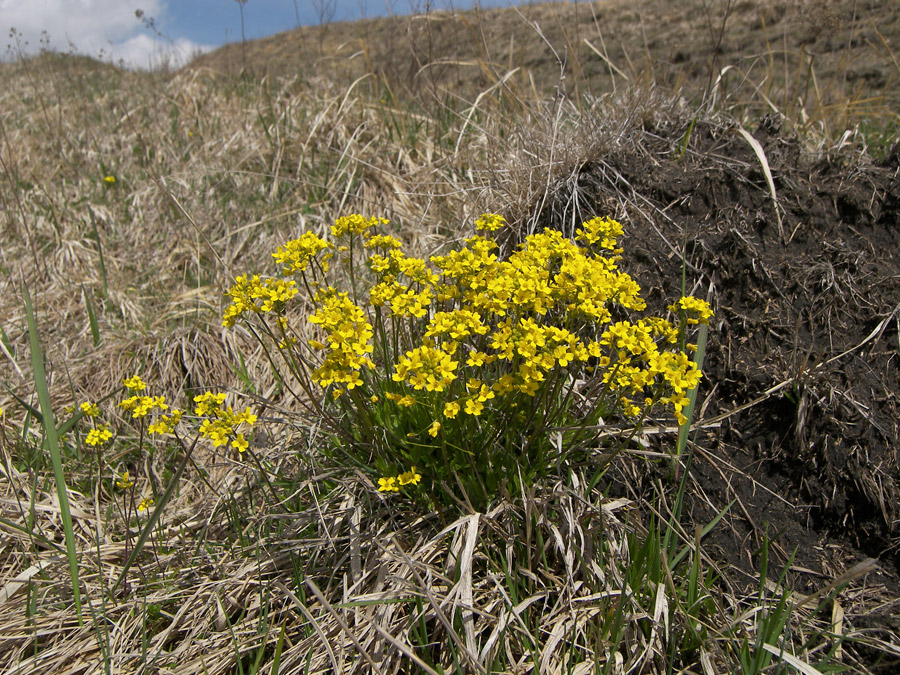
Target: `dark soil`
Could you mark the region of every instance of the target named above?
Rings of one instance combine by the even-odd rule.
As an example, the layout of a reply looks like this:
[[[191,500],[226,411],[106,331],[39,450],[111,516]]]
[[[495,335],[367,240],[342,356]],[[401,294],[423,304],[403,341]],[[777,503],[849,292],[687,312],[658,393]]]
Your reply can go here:
[[[581,205],[574,222],[601,214],[625,212],[628,271],[640,281],[651,309],[660,312],[680,291],[683,249],[686,253],[687,292],[710,299],[717,314],[710,328],[704,368],[706,378],[698,399],[702,419],[720,424],[699,434],[691,471],[694,477],[690,513],[697,524],[704,524],[734,499],[726,521],[706,538],[707,550],[741,570],[755,569],[755,555],[766,536],[782,566],[794,551],[792,583],[800,590],[814,590],[867,557],[876,558],[880,569],[866,580],[896,597],[900,584],[900,467],[897,462],[900,445],[900,158],[896,147],[880,165],[860,158],[805,159],[797,140],[782,133],[777,124],[767,119],[751,132],[763,147],[773,175],[781,221],[780,227],[761,165],[750,144],[735,128],[697,123],[682,157],[680,143],[688,127],[682,124],[643,130],[633,145],[587,162],[553,191],[555,201],[545,208],[544,222],[571,222],[571,204]],[[895,606],[890,612],[865,618],[871,625],[896,632],[900,627]]]

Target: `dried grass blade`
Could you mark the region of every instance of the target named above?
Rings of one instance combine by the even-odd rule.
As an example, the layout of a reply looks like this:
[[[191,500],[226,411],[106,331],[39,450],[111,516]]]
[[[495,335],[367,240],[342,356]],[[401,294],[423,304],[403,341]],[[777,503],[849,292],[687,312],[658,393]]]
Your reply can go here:
[[[281,590],[287,597],[291,599],[301,613],[310,623],[313,629],[319,637],[327,653],[334,673],[341,672],[338,666],[336,658],[328,638],[308,609],[286,585],[276,580],[273,585]]]
[[[805,675],[823,675],[820,671],[807,663],[790,654],[785,652],[780,648],[768,643],[763,643],[762,648],[779,659],[795,668]]]
[[[344,633],[353,643],[359,653],[369,664],[373,668],[372,672],[377,673],[381,672],[371,655],[365,649],[357,637],[335,609],[328,601],[322,592],[318,587],[310,578],[305,579],[306,584],[322,605],[329,613],[339,626]]]
[[[748,132],[742,127],[738,127],[737,131],[750,145],[759,160],[771,194],[779,231],[782,243],[786,243],[783,225],[778,203],[775,185],[765,152],[760,143]]]
[[[43,570],[47,566],[63,559],[59,556],[47,561],[41,561],[18,574],[0,589],[0,606],[2,606],[10,597],[27,584],[29,579]]]
[[[585,45],[621,77],[627,81],[630,81],[629,76],[616,66],[612,62],[610,59],[586,38],[584,38],[583,41]]]
[[[124,579],[133,564],[142,550],[166,506],[172,497],[181,477],[191,458],[193,449],[196,444],[196,438],[194,444],[186,450],[184,458],[170,481],[165,492],[149,517],[124,566],[111,591],[115,591]]]

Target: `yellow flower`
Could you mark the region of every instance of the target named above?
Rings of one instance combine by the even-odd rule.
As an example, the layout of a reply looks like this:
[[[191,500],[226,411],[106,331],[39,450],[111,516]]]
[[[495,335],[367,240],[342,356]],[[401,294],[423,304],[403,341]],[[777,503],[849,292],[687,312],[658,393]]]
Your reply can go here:
[[[86,416],[95,417],[99,415],[99,409],[97,405],[89,402],[84,402],[80,405],[80,409],[84,412]]]
[[[154,505],[155,501],[153,498],[143,498],[137,507],[138,511],[147,511],[150,507]]]
[[[162,396],[153,397],[145,396],[133,396],[121,402],[118,406],[127,411],[131,411],[134,419],[145,417],[156,408],[160,410],[166,410],[168,406]]]
[[[397,485],[397,479],[394,477],[383,477],[379,479],[379,492],[399,492],[399,485]]]
[[[124,379],[123,383],[126,388],[132,391],[137,392],[143,391],[146,387],[146,385],[142,379],[137,375],[132,376],[134,377]]]
[[[112,185],[116,183],[116,177],[112,175],[108,175],[103,178],[104,182],[108,184],[108,185]]]
[[[243,434],[237,434],[231,444],[233,448],[237,449],[239,453],[244,453],[247,449],[249,444],[245,439]]]
[[[116,487],[123,490],[131,488],[134,484],[134,480],[126,469],[122,474],[115,482]]]
[[[95,447],[98,447],[104,444],[111,438],[112,434],[110,430],[102,425],[90,430],[85,440],[85,444]]]
[[[396,479],[400,486],[411,485],[417,485],[421,480],[421,475],[417,473],[415,468],[413,465],[409,471],[400,474]]]
[[[458,402],[447,402],[444,407],[443,414],[446,417],[451,419],[455,418],[458,414],[460,410],[460,406]]]
[[[706,301],[689,296],[684,296],[667,308],[672,312],[683,311],[687,317],[687,325],[708,324],[708,321],[714,314],[709,305]]]
[[[157,420],[157,422],[148,426],[148,433],[153,434],[164,434],[171,433],[180,420],[183,413],[183,411],[177,409],[172,411],[172,415],[161,415]]]
[[[428,434],[432,437],[437,437],[438,434],[441,428],[441,423],[437,421],[434,421],[428,430]]]
[[[482,402],[474,398],[466,399],[464,410],[465,413],[471,415],[475,416],[479,416],[483,410],[484,406]]]
[[[353,235],[357,234],[361,235],[367,232],[371,228],[378,225],[386,225],[390,222],[383,218],[372,217],[368,219],[358,214],[353,214],[339,218],[335,220],[335,225],[331,227],[332,236],[339,237],[345,234]]]
[[[453,360],[445,351],[422,346],[406,352],[405,356],[401,357],[396,366],[396,371],[393,375],[393,381],[407,381],[416,390],[424,389],[439,392],[443,391],[456,379],[455,371],[459,363]]]
[[[484,213],[475,222],[476,230],[485,231],[495,231],[500,229],[507,224],[505,218],[501,215],[490,213]]]
[[[284,274],[293,274],[306,270],[309,262],[321,252],[331,247],[329,243],[310,232],[306,232],[297,239],[288,242],[283,246],[278,247],[276,253],[272,254],[276,261],[284,266],[283,270]],[[327,257],[331,255],[323,256],[323,262],[327,262]]]

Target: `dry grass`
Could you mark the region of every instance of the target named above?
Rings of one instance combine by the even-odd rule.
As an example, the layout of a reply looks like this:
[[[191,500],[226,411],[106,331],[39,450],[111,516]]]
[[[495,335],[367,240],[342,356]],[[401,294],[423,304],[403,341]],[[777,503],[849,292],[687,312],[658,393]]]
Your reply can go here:
[[[221,73],[203,63],[170,75],[125,72],[86,60],[50,55],[0,67],[5,87],[0,123],[1,326],[0,407],[6,412],[0,430],[0,670],[9,673],[252,673],[411,672],[731,672],[764,653],[763,641],[785,646],[805,662],[836,661],[865,673],[874,662],[900,657],[897,637],[855,628],[854,620],[874,608],[896,612],[897,599],[858,582],[823,614],[801,604],[780,606],[782,591],[763,575],[747,584],[702,551],[700,536],[680,529],[677,481],[641,492],[647,462],[660,459],[648,434],[622,463],[616,499],[588,466],[526,495],[506,495],[487,513],[457,517],[387,502],[366,476],[337,468],[323,450],[327,440],[276,380],[259,345],[242,329],[221,329],[222,293],[237,273],[272,271],[271,251],[304,229],[321,232],[339,215],[358,212],[388,216],[411,254],[427,255],[459,238],[478,212],[503,212],[521,234],[548,224],[570,228],[591,215],[633,216],[650,207],[625,183],[602,204],[579,198],[577,167],[630,147],[636,137],[701,116],[712,124],[735,105],[747,120],[765,99],[824,147],[859,120],[892,118],[849,86],[796,107],[791,48],[756,54],[770,76],[756,79],[745,62],[739,89],[725,93],[726,77],[711,90],[719,105],[700,108],[654,87],[636,86],[647,72],[639,46],[580,3],[575,24],[560,6],[528,7],[520,12],[546,36],[528,43],[569,53],[562,72],[555,56],[529,72],[531,51],[504,36],[512,14],[436,15],[358,24],[368,41],[358,45],[337,25],[313,43],[335,70],[308,78],[276,76],[295,37],[247,45],[252,64],[265,52],[272,75],[263,80]],[[101,407],[122,431],[112,446],[97,452],[71,437],[66,464],[88,614],[81,626],[72,611],[58,506],[37,428],[12,395],[31,405],[34,395],[22,298],[24,286],[35,300],[55,410],[115,393],[125,375],[141,372],[155,393],[181,404],[195,391],[216,387],[246,397],[259,409],[264,428],[247,462],[199,446],[149,543],[121,586],[113,588],[147,515],[134,514],[135,499],[160,492],[185,451],[176,445],[152,450],[134,435],[109,399]],[[115,488],[114,479],[127,469],[138,478],[133,498]],[[439,34],[479,47],[477,54],[459,53],[436,41]],[[448,21],[473,40],[428,28]],[[433,51],[405,54],[406,35]],[[546,83],[562,85],[566,95],[544,99]],[[793,17],[785,2],[770,11]],[[100,344],[92,336],[91,313],[95,314]],[[894,96],[892,75],[881,101]]]

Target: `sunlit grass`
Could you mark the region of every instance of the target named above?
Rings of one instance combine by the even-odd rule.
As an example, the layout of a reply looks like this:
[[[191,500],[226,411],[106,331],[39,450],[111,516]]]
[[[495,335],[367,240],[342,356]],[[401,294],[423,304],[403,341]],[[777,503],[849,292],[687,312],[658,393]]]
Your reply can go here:
[[[752,591],[736,587],[702,545],[715,527],[726,527],[725,509],[691,533],[684,530],[683,505],[696,439],[697,387],[684,387],[663,412],[626,409],[622,399],[585,396],[588,375],[567,362],[616,361],[604,352],[580,360],[565,344],[550,369],[554,386],[536,387],[522,374],[516,400],[529,414],[509,413],[513,398],[487,397],[504,373],[488,372],[472,390],[461,386],[419,419],[398,400],[413,395],[427,324],[435,315],[413,276],[424,273],[412,260],[439,260],[445,275],[479,213],[506,213],[510,228],[497,247],[506,262],[523,240],[540,250],[545,226],[575,234],[572,222],[546,222],[552,187],[597,148],[666,121],[755,111],[720,86],[713,108],[687,110],[670,96],[633,88],[615,98],[548,101],[493,83],[470,102],[408,97],[375,74],[345,87],[323,80],[250,80],[190,69],[170,75],[129,73],[90,62],[46,57],[3,67],[9,113],[0,119],[2,262],[2,446],[4,547],[0,623],[10,643],[0,649],[2,668],[10,672],[54,672],[74,660],[88,673],[177,667],[188,673],[396,671],[451,672],[760,672],[772,668],[782,650],[808,669],[834,667],[843,638],[832,619],[797,602],[783,573],[768,579],[767,541],[755,553],[760,569]],[[389,216],[412,295],[404,311],[386,298],[370,339],[378,343],[381,380],[324,370],[315,348],[278,362],[286,336],[308,346],[329,328],[325,296],[270,287],[276,340],[266,341],[252,321],[222,328],[238,276],[270,273],[273,252],[307,233],[324,242],[336,220],[353,212]],[[352,272],[349,244],[331,262],[341,288],[365,306],[372,281],[391,273],[389,268]],[[667,466],[651,489],[638,493],[619,477],[617,466]],[[702,370],[708,328],[703,327],[683,369]],[[454,457],[428,465],[423,449],[447,441]],[[113,432],[108,438],[76,407],[89,402]],[[148,404],[139,398],[133,374],[141,373],[153,398]],[[420,491],[440,483],[441,499],[412,498]],[[411,333],[395,330],[397,321],[413,317]],[[687,336],[675,330],[675,345],[686,350]],[[454,414],[471,423],[453,430]],[[381,239],[385,260],[393,243]],[[576,245],[560,233],[558,246]]]

